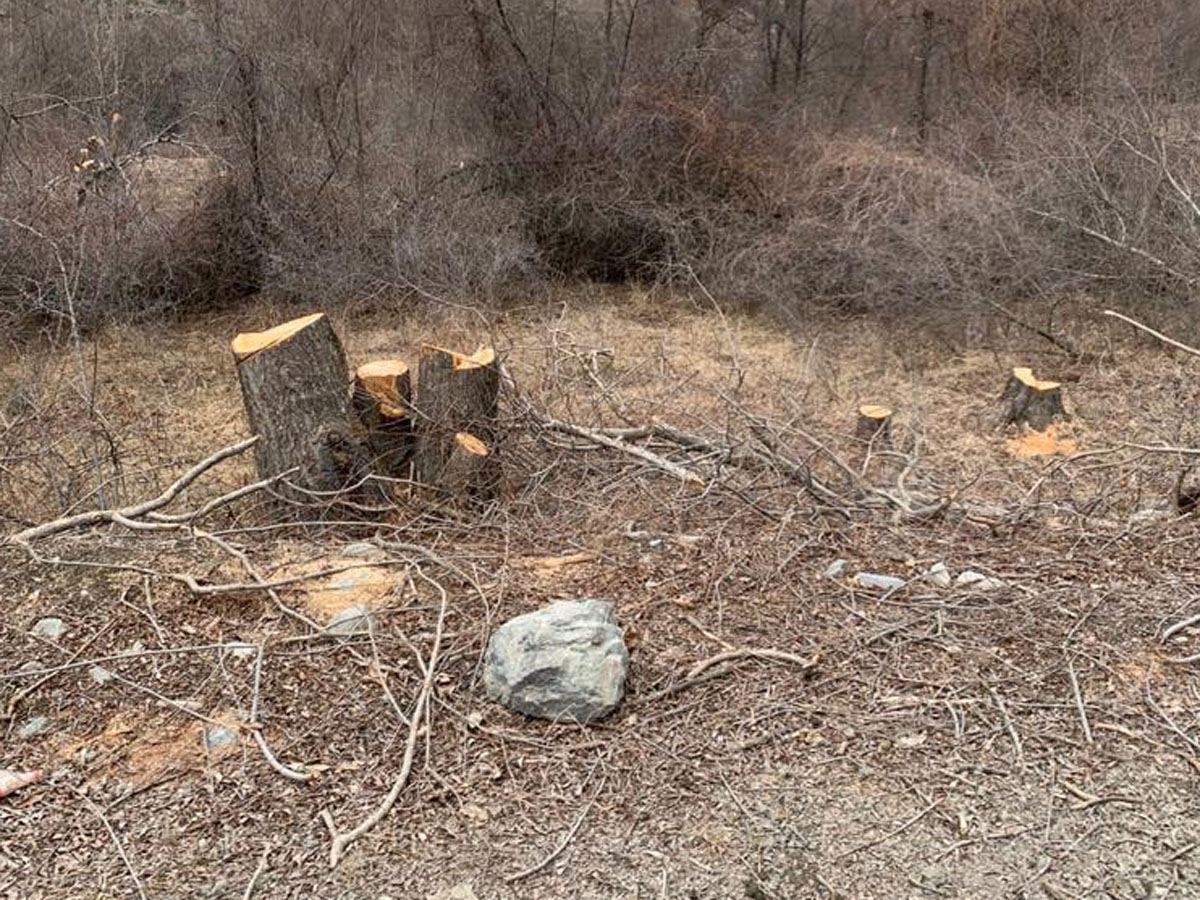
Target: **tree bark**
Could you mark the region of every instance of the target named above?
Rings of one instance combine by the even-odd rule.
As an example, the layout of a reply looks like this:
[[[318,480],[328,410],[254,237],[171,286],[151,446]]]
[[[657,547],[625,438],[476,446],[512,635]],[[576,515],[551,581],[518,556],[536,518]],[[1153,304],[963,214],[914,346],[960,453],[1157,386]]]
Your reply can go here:
[[[295,469],[285,480],[300,489],[280,488],[288,499],[305,503],[320,502],[308,492],[338,492],[360,483],[369,472],[369,455],[359,427],[352,413],[346,358],[339,340],[327,318],[318,312],[280,325],[265,332],[240,334],[231,342],[250,430],[261,438],[255,448],[258,475],[264,479]]]
[[[482,498],[493,495],[498,484],[498,465],[496,457],[499,372],[494,351],[486,347],[468,356],[426,344],[421,349],[415,410],[417,440],[413,464],[414,480],[447,493],[466,494]],[[479,442],[487,452],[482,454],[471,453],[470,478],[461,478],[462,433]]]
[[[390,359],[366,363],[356,369],[352,402],[355,411],[366,432],[366,438],[374,470],[379,474],[393,478],[406,479],[415,441],[412,407],[411,376],[408,366],[400,360]]]
[[[1036,431],[1042,431],[1054,422],[1067,418],[1062,402],[1061,386],[1058,382],[1042,381],[1035,378],[1030,367],[1016,367],[1013,371],[1000,400],[1005,404],[1005,424],[1024,424]]]

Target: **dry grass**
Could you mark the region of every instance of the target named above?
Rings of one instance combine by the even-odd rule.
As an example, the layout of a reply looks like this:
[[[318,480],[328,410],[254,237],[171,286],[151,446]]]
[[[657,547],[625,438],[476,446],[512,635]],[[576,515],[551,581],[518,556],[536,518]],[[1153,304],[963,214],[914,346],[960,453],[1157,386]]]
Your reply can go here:
[[[1166,502],[1177,461],[1123,445],[1192,442],[1195,366],[1082,319],[1069,327],[1094,357],[1087,365],[1029,352],[1025,333],[989,333],[989,349],[949,355],[925,339],[866,323],[815,319],[791,335],[755,318],[719,314],[704,302],[636,295],[581,295],[483,322],[464,310],[419,313],[378,304],[336,318],[352,360],[408,354],[424,339],[470,350],[490,331],[524,392],[553,414],[591,425],[660,420],[738,442],[755,416],[832,483],[849,490],[806,434],[889,487],[902,461],[852,441],[856,406],[874,400],[898,409],[895,442],[911,462],[908,487],[1004,507],[1014,514],[990,526],[953,516],[907,524],[878,509],[836,514],[776,474],[726,474],[703,494],[609,451],[566,447],[533,429],[505,447],[514,479],[505,501],[477,518],[407,506],[377,536],[425,544],[469,574],[475,585],[393,547],[387,594],[371,593],[378,631],[347,643],[322,642],[258,591],[200,599],[172,583],[119,571],[36,565],[7,554],[0,575],[11,602],[0,615],[0,710],[29,680],[18,669],[106,657],[140,643],[147,650],[198,648],[235,640],[266,644],[259,715],[279,758],[324,768],[315,783],[295,786],[272,773],[248,739],[224,759],[199,756],[192,721],[124,681],[97,687],[83,669],[61,672],[17,704],[0,765],[47,766],[55,777],[0,804],[2,889],[58,898],[126,894],[132,884],[98,822],[80,818],[66,785],[85,785],[113,823],[150,896],[241,895],[265,850],[268,858],[254,896],[423,896],[466,879],[480,897],[666,897],[1135,896],[1198,883],[1193,788],[1200,765],[1193,666],[1170,663],[1200,638],[1192,628],[1161,644],[1161,628],[1194,610],[1195,522],[1133,514]],[[243,431],[227,338],[302,311],[266,305],[170,330],[112,330],[99,337],[100,406],[123,451],[127,491],[137,496]],[[479,654],[493,624],[554,597],[611,596],[632,648],[634,667],[626,703],[610,720],[586,730],[525,720],[485,702],[479,686]],[[387,693],[405,710],[422,682],[407,645],[429,646],[438,596],[422,572],[451,593],[431,734],[418,750],[414,781],[391,814],[330,873],[321,809],[348,825],[375,806],[397,771],[406,729]],[[249,714],[253,665],[207,648],[105,661],[127,680],[211,716]],[[1065,381],[1076,457],[1017,460],[996,425],[1000,388],[1016,362]],[[196,572],[215,582],[242,577],[230,560],[196,540],[119,532],[63,536],[44,548],[68,559]],[[209,524],[243,545],[268,579],[335,557],[350,535],[332,530],[257,534],[262,511],[247,507]],[[759,660],[734,664],[703,683],[681,688],[683,673],[727,644],[819,656],[814,673]],[[1003,578],[1007,586],[991,592],[936,588],[917,577],[937,561]],[[887,596],[821,574],[839,556],[849,567],[914,579],[906,589]],[[578,833],[552,865],[508,887],[502,879],[545,858],[587,810]],[[59,646],[26,635],[35,618],[55,614],[69,626]],[[288,588],[282,603],[328,614],[323,594]],[[52,720],[44,738],[10,740],[35,713]],[[711,461],[662,446],[661,451],[708,474]],[[246,478],[240,462],[214,474],[222,487]],[[569,566],[529,562],[586,550]],[[1086,727],[1072,695],[1069,672],[1080,684]],[[12,382],[30,362],[19,358],[1,374]],[[61,748],[100,748],[90,762]]]

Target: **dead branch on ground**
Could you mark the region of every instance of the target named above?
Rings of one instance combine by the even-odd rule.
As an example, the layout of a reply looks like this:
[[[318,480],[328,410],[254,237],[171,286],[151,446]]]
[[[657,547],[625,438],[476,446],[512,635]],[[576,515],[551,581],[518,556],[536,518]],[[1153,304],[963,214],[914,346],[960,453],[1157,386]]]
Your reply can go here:
[[[138,521],[171,503],[194,481],[214,466],[245,451],[257,443],[258,437],[250,437],[213,453],[193,466],[155,498],[117,509],[100,509],[63,517],[29,528],[10,536],[7,542],[27,547],[33,541],[70,530],[95,526],[106,522],[132,528],[154,528],[154,525]],[[172,524],[182,524],[195,518],[202,511],[198,511],[181,519],[172,519],[159,523],[165,526]],[[217,499],[228,502],[246,494],[247,490],[243,488]],[[201,509],[204,513],[212,510],[216,505],[210,503]],[[282,476],[259,483],[258,487],[263,487]]]
[[[336,868],[350,845],[375,827],[389,812],[408,782],[422,725],[428,728],[428,709],[434,687],[434,680],[440,651],[447,605],[447,596],[443,590],[433,642],[428,661],[422,659],[418,651],[415,659],[425,677],[409,718],[409,726],[401,768],[390,790],[381,803],[363,820],[349,831],[339,832],[330,813],[326,809],[321,812],[322,820],[330,832],[331,844],[329,859],[330,868]]]

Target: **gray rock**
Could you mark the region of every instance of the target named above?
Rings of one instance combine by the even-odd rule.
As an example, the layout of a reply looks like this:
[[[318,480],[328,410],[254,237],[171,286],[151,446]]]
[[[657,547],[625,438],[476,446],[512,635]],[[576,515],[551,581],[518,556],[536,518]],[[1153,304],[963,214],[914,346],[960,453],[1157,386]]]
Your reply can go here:
[[[447,889],[434,894],[427,895],[427,900],[478,900],[477,896],[473,890],[472,885],[467,882],[463,882]]]
[[[93,682],[99,685],[103,685],[112,680],[113,675],[110,671],[99,665],[94,665],[88,671],[89,675]]]
[[[46,617],[37,621],[32,628],[30,633],[35,636],[42,637],[52,641],[58,641],[66,632],[66,628],[65,623],[61,619],[54,617]]]
[[[332,635],[343,636],[349,636],[368,633],[375,628],[375,620],[369,608],[363,604],[355,604],[337,612],[331,619],[326,628],[326,632]]]
[[[946,588],[950,587],[952,582],[951,575],[948,568],[944,562],[938,562],[930,568],[926,575],[926,579],[935,586],[942,588]]]
[[[956,578],[954,583],[956,587],[963,587],[978,591],[990,591],[1005,587],[1006,583],[999,579],[987,576],[978,572],[968,570],[963,572]]]
[[[44,716],[36,716],[27,721],[19,730],[19,736],[24,739],[29,739],[45,731],[49,726],[49,719]]]
[[[898,590],[906,586],[906,580],[896,577],[860,571],[855,580],[860,587],[892,591]]]
[[[830,579],[840,579],[845,573],[847,561],[839,558],[830,563],[823,573],[823,577]]]
[[[213,726],[205,730],[203,738],[204,746],[206,750],[211,751],[218,748],[232,745],[237,743],[237,734],[232,730],[223,726]]]
[[[246,660],[253,659],[257,653],[257,648],[255,645],[239,641],[235,641],[226,644],[224,649],[234,658],[241,660]]]
[[[591,722],[610,713],[621,701],[630,660],[621,629],[617,626],[611,602],[590,599],[577,601],[557,601],[540,610],[510,619],[496,630],[489,642],[485,662],[484,683],[489,697],[525,715],[559,721]]]

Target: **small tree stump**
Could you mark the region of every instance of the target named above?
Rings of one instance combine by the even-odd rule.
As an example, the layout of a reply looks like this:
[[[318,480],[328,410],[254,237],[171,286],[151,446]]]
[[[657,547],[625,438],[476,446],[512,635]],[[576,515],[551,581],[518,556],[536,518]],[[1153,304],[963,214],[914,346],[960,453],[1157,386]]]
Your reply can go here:
[[[424,344],[420,355],[415,413],[417,440],[413,462],[414,480],[447,493],[485,497],[493,494],[498,483],[498,466],[496,454],[499,370],[494,349],[485,346],[470,356]],[[480,454],[464,448],[463,435],[479,443],[486,452]],[[470,476],[464,483],[462,475],[464,451],[471,457]]]
[[[259,477],[267,479],[296,468],[287,479],[302,491],[281,491],[292,500],[311,503],[315,499],[303,491],[336,492],[360,482],[369,470],[369,456],[351,408],[346,358],[338,338],[327,318],[319,312],[280,325],[263,332],[240,334],[231,342],[249,426],[260,439],[254,450]]]
[[[454,436],[450,455],[440,473],[438,488],[448,495],[456,497],[478,495],[483,487],[490,489],[490,462],[491,450],[481,439],[467,432],[458,432]]]
[[[352,404],[364,428],[374,470],[379,474],[394,478],[405,478],[415,443],[412,409],[411,377],[408,366],[401,360],[389,359],[370,362],[356,368]]]
[[[1036,431],[1043,431],[1053,422],[1066,418],[1066,414],[1062,403],[1061,386],[1058,382],[1042,381],[1035,378],[1030,367],[1015,367],[1000,400],[1006,404],[1005,415],[1005,424],[1024,424]]]
[[[860,441],[882,445],[890,444],[891,434],[891,423],[893,412],[890,408],[879,405],[864,405],[859,408],[856,429],[856,436]]]

